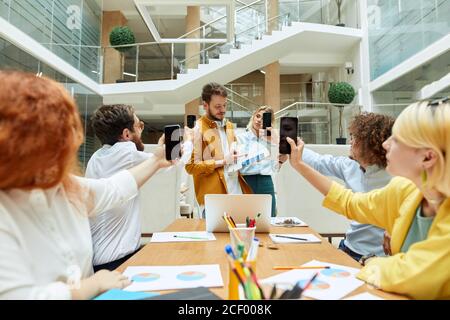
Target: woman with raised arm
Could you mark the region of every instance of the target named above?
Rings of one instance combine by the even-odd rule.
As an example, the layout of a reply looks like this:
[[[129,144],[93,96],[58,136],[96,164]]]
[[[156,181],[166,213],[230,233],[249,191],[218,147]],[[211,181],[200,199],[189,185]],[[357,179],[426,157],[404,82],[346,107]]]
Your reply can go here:
[[[153,157],[130,169],[121,171],[108,178],[95,180],[80,177],[77,162],[77,152],[83,141],[82,125],[75,102],[63,86],[52,80],[21,72],[0,70],[0,299],[90,299],[107,290],[114,288],[122,288],[130,284],[129,280],[118,272],[102,270],[94,274],[92,265],[93,249],[88,217],[122,204],[137,195],[138,189],[160,168],[172,165],[165,159],[163,145],[156,150]]]
[[[359,278],[383,290],[405,295],[418,299],[450,299],[450,125],[450,104],[447,98],[442,100],[415,103],[406,108],[399,116],[394,125],[392,136],[384,142],[383,146],[387,151],[387,171],[395,177],[386,187],[366,193],[354,193],[319,173],[302,161],[303,142],[299,139],[297,146],[293,140],[289,139],[292,149],[290,164],[326,197],[322,205],[353,220],[363,223],[373,224],[387,230],[391,237],[392,256],[368,258],[365,262],[365,266],[358,275]]]

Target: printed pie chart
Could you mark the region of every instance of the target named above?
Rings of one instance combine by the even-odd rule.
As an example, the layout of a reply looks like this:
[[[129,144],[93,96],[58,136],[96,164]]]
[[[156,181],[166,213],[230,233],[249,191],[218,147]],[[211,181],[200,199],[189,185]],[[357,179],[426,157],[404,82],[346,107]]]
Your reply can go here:
[[[132,281],[137,282],[149,282],[158,280],[160,277],[160,275],[159,274],[151,273],[140,273],[142,274],[137,274],[132,277]]]
[[[331,268],[329,269],[325,269],[321,271],[321,273],[322,275],[336,278],[342,278],[351,276],[351,274],[347,271],[339,269]]]
[[[195,271],[189,271],[178,274],[176,277],[178,280],[185,281],[193,281],[200,280],[206,277],[206,274],[201,272]]]
[[[318,280],[314,280],[310,285],[307,290],[325,290],[330,288],[330,286],[328,283]],[[301,288],[304,288],[309,281],[309,280],[304,279],[306,280],[299,280]]]

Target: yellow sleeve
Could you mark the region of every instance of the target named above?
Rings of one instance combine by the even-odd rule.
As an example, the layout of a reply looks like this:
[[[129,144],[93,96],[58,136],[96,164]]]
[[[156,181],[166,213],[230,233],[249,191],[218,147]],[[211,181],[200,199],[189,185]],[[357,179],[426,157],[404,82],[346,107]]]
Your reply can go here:
[[[357,277],[383,290],[406,295],[415,299],[450,299],[450,215],[447,214],[446,222],[442,221],[430,229],[429,235],[427,239],[413,244],[406,253],[399,253],[390,257],[384,257],[374,258],[369,261],[366,267],[361,270]]]
[[[334,182],[323,202],[323,206],[345,216],[350,219],[361,223],[374,225],[384,229],[391,233],[394,222],[399,213],[399,209],[406,196],[416,189],[415,185],[407,179],[401,178],[393,178],[388,185],[383,188],[374,190],[367,193],[355,193],[350,190],[345,188],[336,182]]]
[[[188,174],[193,175],[207,175],[212,174],[215,170],[215,160],[213,159],[202,161],[194,161],[194,157],[192,154],[191,159],[191,160],[187,165],[186,163],[185,168]]]
[[[203,160],[202,153],[202,149],[201,140],[195,142],[193,149],[190,159],[189,163],[184,166],[188,174],[193,175],[207,175],[212,174],[215,170],[215,160],[213,159]]]

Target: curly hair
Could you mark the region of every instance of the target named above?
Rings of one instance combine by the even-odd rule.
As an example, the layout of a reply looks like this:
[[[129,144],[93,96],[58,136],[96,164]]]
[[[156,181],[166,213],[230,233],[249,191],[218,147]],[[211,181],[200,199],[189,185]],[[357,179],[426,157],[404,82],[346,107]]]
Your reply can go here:
[[[70,173],[79,172],[77,157],[77,151],[83,140],[83,131],[81,121],[75,101],[61,84],[47,78],[40,78],[32,74],[16,71],[0,71],[0,190],[6,190],[15,188],[27,190],[38,188],[47,189],[62,183],[68,188],[73,186],[73,181],[70,177]]]
[[[387,167],[386,154],[386,150],[382,147],[383,142],[391,136],[395,119],[389,116],[375,113],[363,112],[353,118],[348,128],[354,142],[354,145],[357,146],[359,158],[364,162],[370,165],[376,165],[382,168]]]

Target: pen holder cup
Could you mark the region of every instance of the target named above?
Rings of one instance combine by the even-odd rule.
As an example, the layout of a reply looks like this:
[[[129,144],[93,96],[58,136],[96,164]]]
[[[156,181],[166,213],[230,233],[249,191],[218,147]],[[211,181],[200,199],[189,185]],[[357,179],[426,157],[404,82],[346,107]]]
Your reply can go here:
[[[244,224],[237,224],[235,228],[229,228],[231,244],[233,251],[236,256],[239,254],[238,249],[239,244],[243,244],[244,248],[244,262],[246,259],[246,257],[250,250],[255,234],[256,227],[247,228]]]
[[[229,265],[229,271],[228,294],[228,300],[241,300],[245,299],[244,290],[240,284],[240,282],[231,267]],[[234,266],[236,270],[240,275],[242,277],[243,275],[242,270],[238,261],[234,261]],[[254,261],[247,261],[246,263],[251,265],[252,270],[256,273],[256,260],[252,260]]]
[[[235,228],[229,228],[231,244],[231,246],[236,257],[242,257],[242,261],[245,263],[249,263],[251,267],[253,272],[256,272],[256,257],[253,255],[254,261],[246,261],[252,245],[255,234],[256,227],[249,228],[245,227],[245,224],[237,224]],[[231,300],[239,300],[240,296],[239,292],[240,282],[232,268],[230,266],[229,273],[229,282],[228,291],[229,293],[228,298]],[[234,261],[234,267],[237,273],[240,275],[241,279],[245,279],[246,277],[242,269],[241,265],[239,261]],[[241,243],[244,249],[242,256],[238,248]]]

